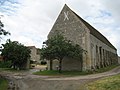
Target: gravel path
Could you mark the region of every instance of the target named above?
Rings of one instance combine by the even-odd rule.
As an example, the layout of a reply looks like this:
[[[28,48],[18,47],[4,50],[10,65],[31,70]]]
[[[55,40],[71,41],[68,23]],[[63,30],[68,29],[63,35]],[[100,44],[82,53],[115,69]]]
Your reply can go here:
[[[109,76],[113,75],[118,74],[120,73],[120,66],[118,66],[118,67],[110,71],[102,73],[89,75],[82,76],[66,77],[57,77],[43,76],[39,76],[30,74],[30,72],[13,73],[7,72],[0,72],[0,75],[3,76],[4,76],[15,83],[17,88],[12,90],[87,90],[85,86],[85,84],[98,79]]]

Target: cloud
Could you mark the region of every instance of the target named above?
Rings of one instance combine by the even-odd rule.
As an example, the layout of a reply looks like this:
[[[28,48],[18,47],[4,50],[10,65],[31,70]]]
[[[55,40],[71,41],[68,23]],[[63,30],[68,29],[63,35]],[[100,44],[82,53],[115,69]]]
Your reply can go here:
[[[112,13],[113,17],[115,20],[115,21],[120,21],[120,17],[119,14],[120,16],[119,8],[120,4],[120,0],[113,1],[107,0],[103,0],[101,1],[104,6],[105,9]],[[120,22],[116,22],[118,23]]]
[[[32,46],[34,42],[34,46],[41,47],[42,42],[46,40],[47,38],[47,36],[55,20],[56,17],[57,19],[57,15],[60,11],[61,10],[57,10],[61,8],[62,8],[62,2],[58,0],[56,1],[54,1],[54,3],[48,0],[44,1],[46,0],[21,0],[19,4],[16,5],[16,2],[15,4],[10,2],[5,3],[5,5],[3,5],[3,9],[7,11],[3,12],[4,16],[5,14],[3,21],[6,27],[5,29],[7,30],[11,33],[11,37],[10,37],[12,40],[19,41],[24,44],[26,45],[30,44],[31,41],[32,45],[31,43]],[[12,6],[21,6],[17,8],[17,9]],[[20,38],[26,37],[26,39],[21,40]],[[9,8],[9,10],[4,9],[6,8]],[[47,1],[48,3],[45,2]],[[61,4],[59,4],[60,2]],[[56,13],[57,11],[58,13]],[[7,4],[8,3],[10,4]]]
[[[1,20],[3,21],[5,25],[5,29],[10,31],[11,35],[10,37],[12,40],[19,41],[24,44],[27,45],[35,45],[36,47],[40,47],[42,46],[42,42],[46,40],[47,38],[47,36],[59,14],[65,3],[74,11],[88,22],[98,30],[106,37],[107,37],[114,46],[118,49],[118,53],[120,54],[120,43],[118,40],[120,31],[120,27],[119,23],[120,19],[120,12],[118,12],[119,8],[120,2],[119,0],[114,1],[104,0],[53,0],[55,1],[47,0],[5,0],[3,1],[7,1],[2,4],[2,8],[0,8],[0,14],[3,14],[4,16],[5,17]]]
[[[6,15],[10,15],[15,14],[15,13],[20,6],[20,5],[19,1],[13,0],[15,1],[11,0],[1,0],[0,3],[0,7],[1,5],[0,11],[4,13]]]
[[[32,2],[28,2],[31,0],[25,0],[21,6],[15,14],[13,13],[8,16],[9,15],[6,15],[7,10],[4,14],[5,14],[4,19],[5,20],[3,20],[6,27],[7,28],[5,29],[10,31],[12,36],[11,37],[12,40],[20,41],[26,45],[27,43],[27,46],[30,41],[32,42],[36,41],[36,40],[40,42],[34,43],[35,45],[38,44],[37,47],[39,44],[37,43],[42,43],[43,39],[45,39],[45,38],[47,35],[51,25],[50,26],[48,22],[50,22],[51,21],[49,17],[46,16],[46,13],[43,12],[40,6],[41,6],[41,3],[37,1],[39,1],[40,0],[35,0],[38,2],[33,2],[33,0],[30,1]],[[22,39],[23,40],[19,39],[22,37],[21,36],[23,36]],[[7,7],[10,5],[4,5]],[[26,36],[26,39],[23,39],[23,37],[25,38]],[[14,7],[9,8],[11,9]],[[13,11],[8,11],[11,12]]]
[[[92,25],[94,27],[106,37],[118,50],[118,54],[120,55],[120,41],[119,43],[118,38],[120,38],[120,34],[119,36],[120,30],[120,24],[119,26],[120,22],[119,23],[120,19],[120,12],[117,10],[119,10],[120,2],[119,0],[114,1],[106,0],[86,0],[82,1],[84,0],[80,0],[72,1],[74,0],[69,0],[68,2],[75,12],[79,13],[77,14],[79,15]]]

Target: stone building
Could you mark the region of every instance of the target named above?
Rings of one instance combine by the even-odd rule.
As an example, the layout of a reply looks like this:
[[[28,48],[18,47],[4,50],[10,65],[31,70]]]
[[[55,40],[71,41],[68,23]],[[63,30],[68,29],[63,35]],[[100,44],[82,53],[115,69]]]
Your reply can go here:
[[[40,49],[39,49],[34,46],[28,46],[28,49],[29,47],[31,51],[30,55],[30,57],[31,55],[30,60],[35,62],[36,63],[40,63]]]
[[[57,19],[50,32],[49,33],[48,38],[53,37],[56,33],[58,31],[62,33],[64,37],[76,44],[79,44],[85,51],[82,56],[82,60],[78,60],[66,57],[64,59],[62,63],[62,70],[80,70],[78,71],[84,70],[88,70],[105,67],[112,64],[116,64],[118,63],[117,58],[118,58],[117,54],[117,50],[103,35],[92,26],[84,20],[73,11],[65,4],[65,5],[59,15]],[[57,69],[58,65],[58,64],[57,60],[53,60],[53,69]],[[48,61],[48,69],[50,63]]]
[[[120,57],[118,55],[118,62],[120,65]]]

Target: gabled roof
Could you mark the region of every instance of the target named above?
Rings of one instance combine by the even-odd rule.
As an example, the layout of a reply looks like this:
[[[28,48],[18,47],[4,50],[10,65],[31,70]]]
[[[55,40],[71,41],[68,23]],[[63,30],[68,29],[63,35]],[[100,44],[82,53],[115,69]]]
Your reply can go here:
[[[78,15],[73,11],[65,4],[65,6],[66,6],[77,16],[80,21],[82,21],[83,24],[89,29],[91,34],[104,43],[110,47],[116,50],[118,50],[107,40],[108,39],[101,34],[101,33],[88,23],[84,20]]]

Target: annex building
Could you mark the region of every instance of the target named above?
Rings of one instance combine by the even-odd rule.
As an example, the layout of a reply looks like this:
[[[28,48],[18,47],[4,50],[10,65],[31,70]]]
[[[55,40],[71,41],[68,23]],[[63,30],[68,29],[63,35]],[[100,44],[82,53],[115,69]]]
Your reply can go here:
[[[109,42],[105,36],[104,36],[92,26],[84,20],[73,11],[65,4],[57,19],[50,32],[49,33],[48,38],[49,38],[55,35],[57,32],[58,31],[62,33],[64,37],[71,41],[75,44],[79,44],[85,51],[82,56],[82,63],[81,60],[76,60],[71,58],[65,57],[63,61],[62,62],[62,70],[80,70],[78,71],[84,70],[88,70],[100,68],[108,66],[113,64],[117,64],[118,62],[117,49]],[[58,65],[58,64],[57,60],[53,60],[53,69],[55,70]],[[48,61],[48,69],[50,63]]]
[[[30,50],[31,51],[30,56],[30,60],[34,62],[35,63],[40,63],[40,49],[35,47],[36,46],[28,46],[28,47]]]

